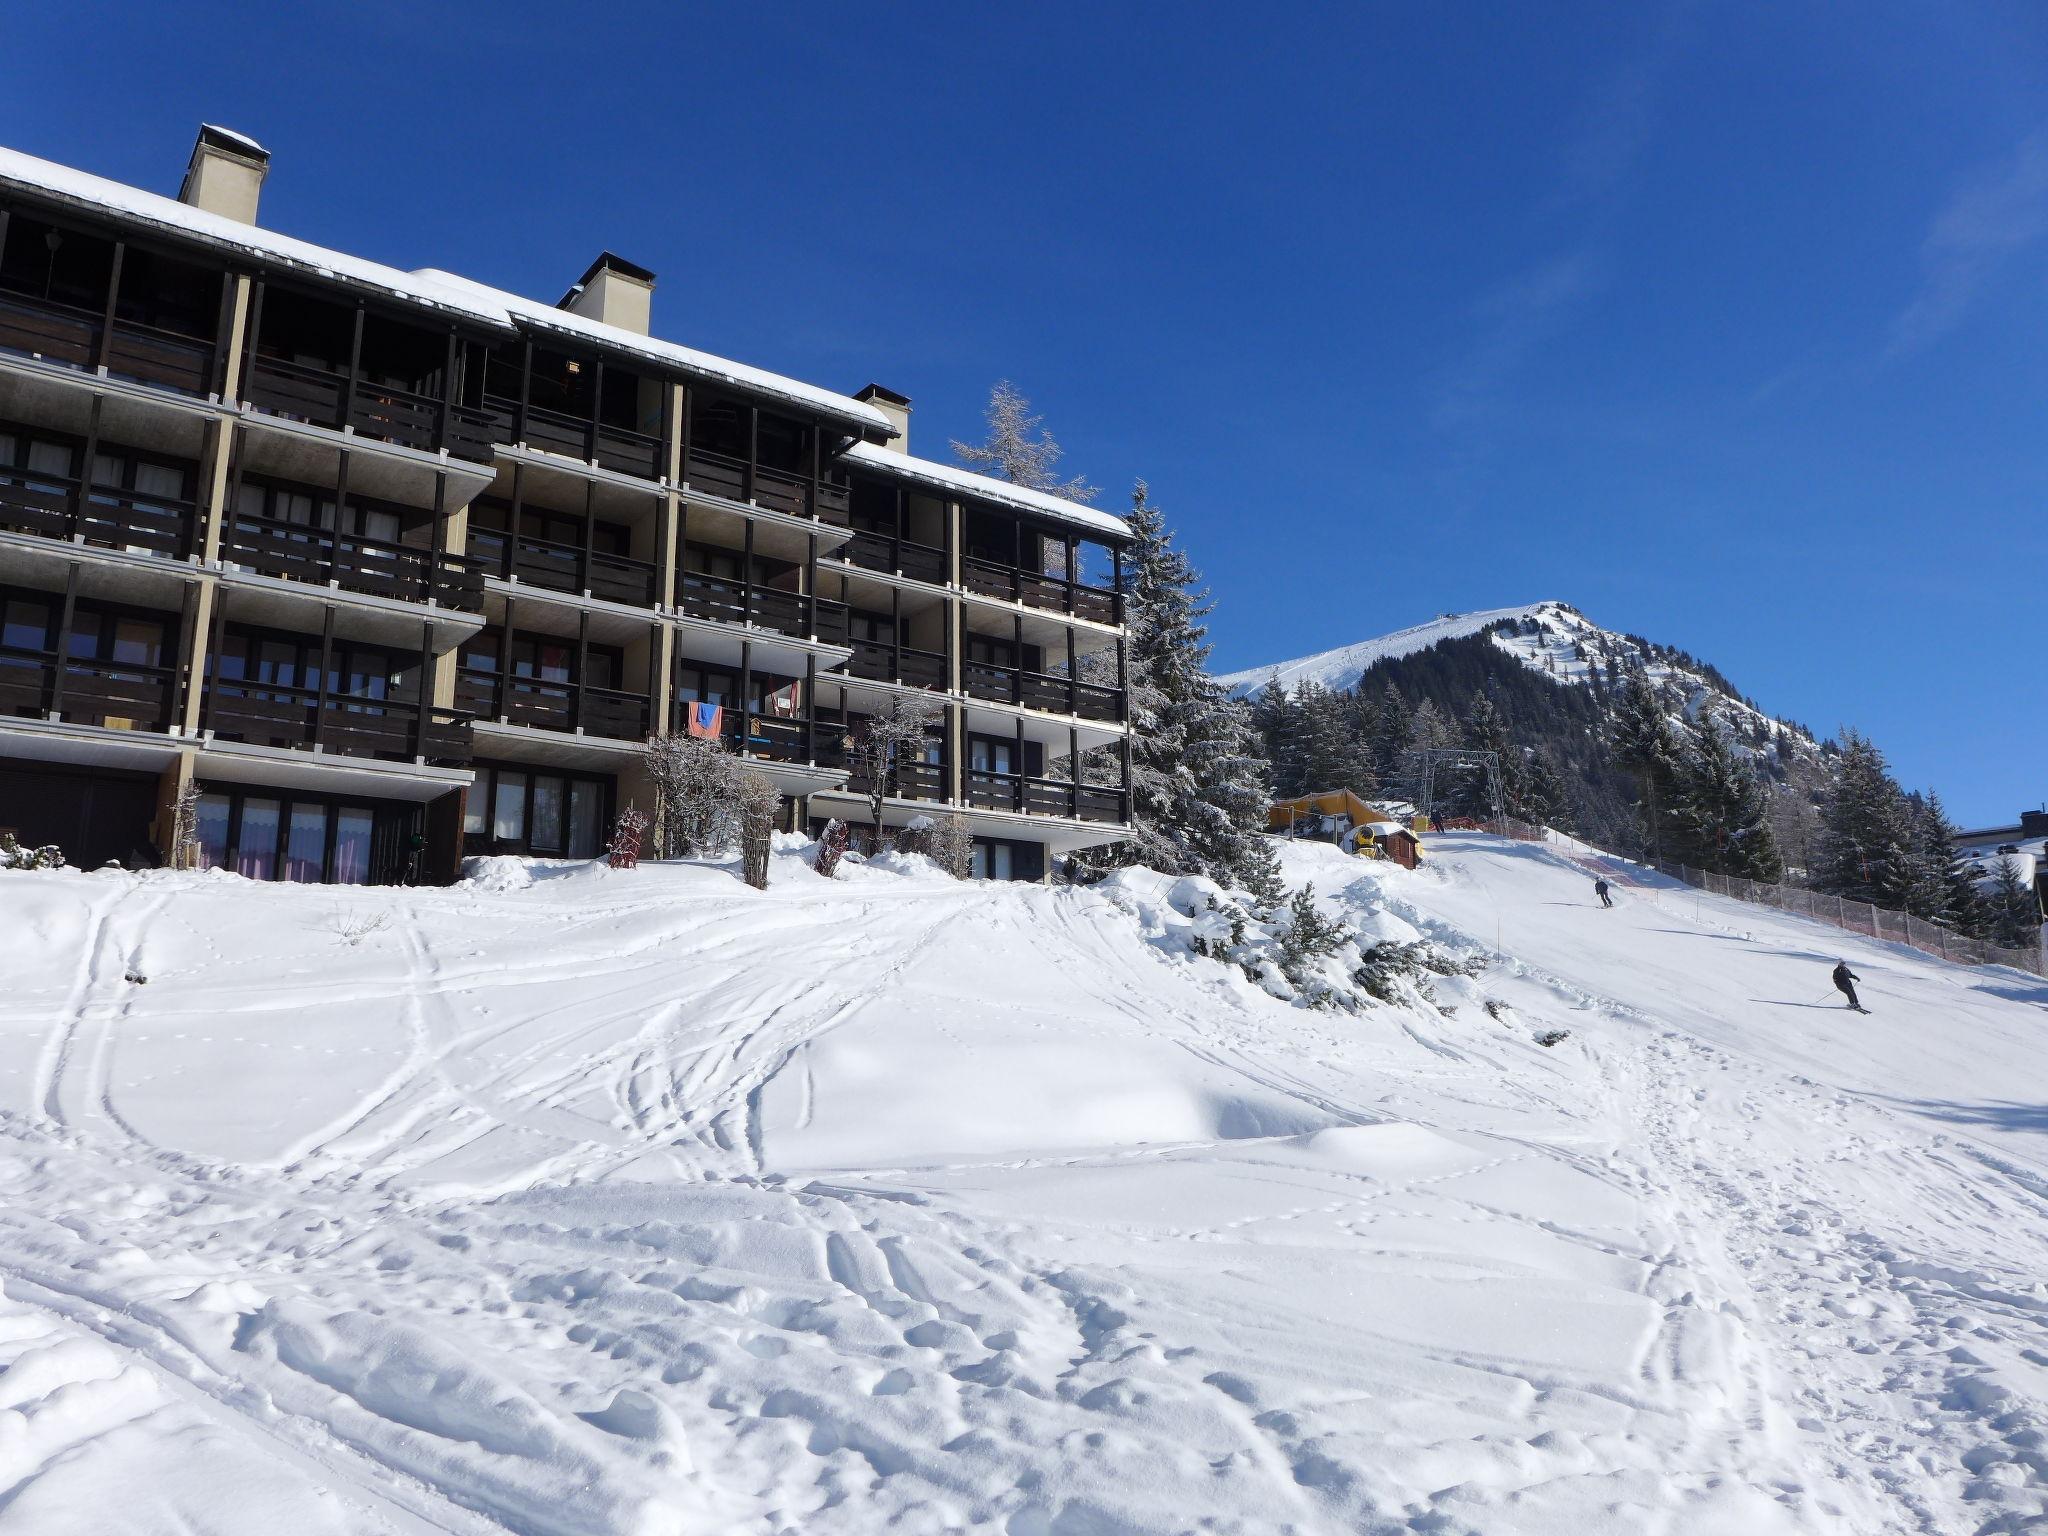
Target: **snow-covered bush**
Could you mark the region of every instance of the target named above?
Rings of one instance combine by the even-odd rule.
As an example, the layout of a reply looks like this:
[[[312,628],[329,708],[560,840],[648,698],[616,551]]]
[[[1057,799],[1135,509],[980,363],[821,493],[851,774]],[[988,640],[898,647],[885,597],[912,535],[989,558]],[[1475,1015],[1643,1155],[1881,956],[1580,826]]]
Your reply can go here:
[[[740,762],[721,740],[667,734],[651,738],[643,752],[643,763],[654,797],[657,856],[667,858],[721,852],[730,846],[741,830]]]
[[[735,785],[745,884],[756,889],[767,889],[769,858],[772,845],[774,820],[782,804],[782,795],[766,775],[755,769],[742,769],[736,776]]]
[[[1311,887],[1298,891],[1279,909],[1263,907],[1250,897],[1197,876],[1171,877],[1136,869],[1112,872],[1096,888],[1141,921],[1161,949],[1229,966],[1267,994],[1305,1006],[1354,1012],[1378,1002],[1424,1007],[1436,1004],[1428,984],[1430,976],[1465,974],[1465,967],[1389,913],[1367,912],[1362,929],[1341,903],[1335,913],[1317,902]]]
[[[847,851],[850,838],[850,829],[844,821],[838,818],[828,820],[818,839],[813,865],[817,873],[826,878],[833,878],[841,859]]]
[[[20,845],[13,833],[0,831],[0,869],[29,870],[62,868],[66,862],[65,857],[58,845],[50,844],[28,849]]]

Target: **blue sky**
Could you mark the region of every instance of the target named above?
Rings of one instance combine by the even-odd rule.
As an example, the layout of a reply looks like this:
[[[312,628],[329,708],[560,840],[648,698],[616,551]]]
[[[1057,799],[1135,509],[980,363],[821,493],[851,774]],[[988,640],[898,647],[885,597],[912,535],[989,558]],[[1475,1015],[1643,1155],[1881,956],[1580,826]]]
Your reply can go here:
[[[171,192],[199,119],[227,122],[273,149],[267,225],[406,266],[438,264],[550,300],[605,246],[657,270],[656,329],[691,344],[849,390],[873,378],[913,396],[918,452],[973,434],[991,381],[1013,378],[1113,506],[1144,476],[1214,587],[1217,666],[1278,661],[1454,611],[1550,598],[1711,659],[1770,711],[1873,734],[1908,785],[1933,785],[1966,823],[2005,819],[2048,794],[2048,697],[2037,679],[2048,610],[2048,13],[2028,4],[1518,5],[980,7],[276,5],[21,7],[0,64],[0,142]]]

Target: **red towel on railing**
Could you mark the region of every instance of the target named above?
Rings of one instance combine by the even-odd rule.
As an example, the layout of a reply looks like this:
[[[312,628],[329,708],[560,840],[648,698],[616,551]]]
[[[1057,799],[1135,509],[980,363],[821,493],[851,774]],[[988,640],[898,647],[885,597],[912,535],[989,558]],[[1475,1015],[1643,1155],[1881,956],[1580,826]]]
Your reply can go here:
[[[686,732],[688,736],[701,739],[718,740],[722,733],[722,706],[701,702],[692,702],[687,705],[686,722]]]

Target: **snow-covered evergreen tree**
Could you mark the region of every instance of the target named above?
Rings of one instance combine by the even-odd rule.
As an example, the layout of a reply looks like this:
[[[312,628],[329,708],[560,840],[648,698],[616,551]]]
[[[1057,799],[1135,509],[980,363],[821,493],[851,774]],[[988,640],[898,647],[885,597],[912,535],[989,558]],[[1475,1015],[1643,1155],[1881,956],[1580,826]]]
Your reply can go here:
[[[1935,792],[1907,796],[1908,818],[1914,830],[1914,851],[1917,866],[1906,909],[1917,916],[1973,937],[1982,933],[1988,916],[1971,874],[1960,859],[1954,840],[1956,830]]]
[[[1093,501],[1100,491],[1080,477],[1062,480],[1055,469],[1064,453],[1050,433],[1042,428],[1042,416],[1031,412],[1030,403],[1007,379],[994,385],[985,414],[989,433],[981,445],[952,441],[951,448],[959,461],[981,473],[1082,504]]]
[[[1276,676],[1254,695],[1251,704],[1253,726],[1257,732],[1270,769],[1275,795],[1290,796],[1302,792],[1298,732],[1292,698]]]
[[[1993,881],[1985,901],[1984,937],[1991,943],[2010,949],[2035,949],[2040,943],[2040,903],[2034,887],[2025,878],[2019,861],[2008,855],[2000,858],[1993,867]]]
[[[1124,564],[1129,640],[1129,705],[1133,731],[1133,813],[1136,836],[1110,854],[1116,862],[1143,865],[1171,873],[1198,873],[1271,900],[1278,896],[1277,858],[1264,832],[1270,799],[1267,768],[1247,706],[1231,698],[1208,674],[1205,617],[1212,610],[1193,565],[1179,549],[1142,480],[1134,489],[1129,523],[1134,538]]]
[[[1376,778],[1381,784],[1392,785],[1399,781],[1405,768],[1404,757],[1413,743],[1413,712],[1399,688],[1388,682],[1378,702],[1374,730],[1368,739]]]
[[[1770,824],[1769,802],[1750,765],[1739,753],[1723,719],[1710,709],[1699,720],[1693,749],[1684,762],[1678,779],[1676,814],[1698,859],[1711,871],[1772,883],[1782,878],[1785,869]]]
[[[1614,763],[1635,778],[1638,788],[1638,812],[1646,840],[1658,857],[1680,859],[1693,851],[1675,821],[1682,747],[1663,704],[1640,662],[1620,673],[1613,690],[1614,711],[1608,745]]]
[[[1520,782],[1520,799],[1518,805],[1510,808],[1511,814],[1530,823],[1570,832],[1574,825],[1569,789],[1564,775],[1549,747],[1541,745],[1528,752]]]
[[[1836,763],[1836,774],[1823,802],[1813,881],[1816,889],[1902,911],[1919,882],[1921,871],[1906,803],[1880,752],[1866,737],[1845,729]]]

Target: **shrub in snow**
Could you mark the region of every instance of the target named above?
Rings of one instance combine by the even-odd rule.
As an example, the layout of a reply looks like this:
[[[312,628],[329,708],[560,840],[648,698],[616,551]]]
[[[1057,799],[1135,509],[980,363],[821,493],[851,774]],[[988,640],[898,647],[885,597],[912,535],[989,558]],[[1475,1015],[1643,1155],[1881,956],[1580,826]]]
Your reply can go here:
[[[618,813],[608,848],[608,864],[615,869],[631,869],[636,867],[641,847],[641,839],[648,826],[648,817],[630,804]]]
[[[773,837],[773,823],[782,803],[782,796],[765,774],[753,769],[745,769],[738,774],[736,782],[744,881],[754,889],[766,889],[768,884],[768,866]]]
[[[944,710],[935,699],[919,696],[894,700],[888,713],[865,716],[843,740],[852,780],[863,783],[868,797],[875,852],[879,852],[883,843],[882,820],[884,801],[899,788],[897,781],[901,769],[923,761],[928,737],[940,725]]]
[[[721,740],[669,735],[652,737],[643,752],[643,764],[653,792],[657,856],[667,858],[721,852],[730,846],[741,829],[740,762]]]
[[[1535,1038],[1537,1044],[1546,1048],[1553,1047],[1569,1038],[1569,1032],[1561,1029],[1548,1029],[1538,1034]]]
[[[29,870],[62,868],[67,862],[60,848],[53,844],[28,849],[19,844],[13,833],[0,831],[0,869]]]
[[[838,818],[831,818],[826,824],[819,837],[813,865],[817,873],[826,878],[833,878],[838,866],[848,847],[850,833],[847,824]]]

